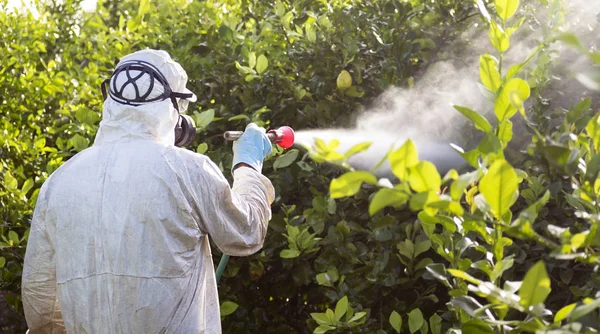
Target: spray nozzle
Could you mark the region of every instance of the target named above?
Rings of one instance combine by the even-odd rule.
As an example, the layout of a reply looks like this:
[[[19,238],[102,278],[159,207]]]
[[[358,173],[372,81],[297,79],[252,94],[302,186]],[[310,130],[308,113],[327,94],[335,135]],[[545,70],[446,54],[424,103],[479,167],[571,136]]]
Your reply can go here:
[[[267,134],[268,137],[271,142],[285,149],[290,148],[294,144],[295,138],[294,132],[292,128],[288,126],[283,126],[277,129],[268,131]],[[237,140],[243,133],[243,131],[226,131],[223,135],[226,140],[233,141]]]

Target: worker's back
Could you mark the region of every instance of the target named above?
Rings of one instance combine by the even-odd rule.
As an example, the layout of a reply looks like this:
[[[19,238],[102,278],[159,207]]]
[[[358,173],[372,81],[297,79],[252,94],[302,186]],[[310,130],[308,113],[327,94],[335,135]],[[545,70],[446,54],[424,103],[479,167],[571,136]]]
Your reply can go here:
[[[93,328],[105,328],[107,333],[149,333],[167,329],[171,332],[193,332],[201,324],[207,324],[207,319],[199,319],[203,312],[199,313],[197,299],[217,301],[216,291],[213,284],[205,284],[204,280],[214,280],[213,269],[209,246],[199,228],[197,211],[186,197],[189,193],[177,170],[184,163],[181,158],[182,150],[152,142],[138,142],[95,146],[81,153],[58,170],[49,184],[47,223],[56,226],[55,244],[58,297],[61,305],[70,304],[74,306],[62,311],[66,327],[76,333],[94,332]],[[215,312],[214,316],[218,320],[218,307],[211,307]]]

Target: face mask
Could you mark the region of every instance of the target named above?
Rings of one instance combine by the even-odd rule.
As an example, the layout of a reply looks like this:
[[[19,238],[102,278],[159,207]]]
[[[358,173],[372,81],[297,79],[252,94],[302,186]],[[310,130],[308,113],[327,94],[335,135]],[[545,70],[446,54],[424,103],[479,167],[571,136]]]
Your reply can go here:
[[[178,112],[183,112],[188,108],[189,100],[193,94],[189,93],[172,92],[168,82],[162,73],[153,65],[147,62],[138,60],[125,61],[117,67],[110,78],[105,80],[102,84],[102,93],[105,100],[109,96],[115,101],[121,104],[136,106],[170,99],[173,105]],[[193,142],[196,132],[195,124],[192,118],[186,115],[180,114],[175,129],[175,146],[186,146]],[[137,81],[145,83],[142,87]]]

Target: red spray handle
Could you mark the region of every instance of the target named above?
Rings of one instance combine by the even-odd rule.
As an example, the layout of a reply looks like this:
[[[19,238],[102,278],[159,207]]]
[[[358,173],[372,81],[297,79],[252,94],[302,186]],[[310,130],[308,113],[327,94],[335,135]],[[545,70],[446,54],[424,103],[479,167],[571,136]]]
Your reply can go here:
[[[292,128],[288,126],[283,126],[275,130],[269,130],[267,133],[269,140],[273,143],[285,149],[289,148],[294,145],[295,137],[294,132]],[[237,140],[243,133],[243,131],[226,131],[223,135],[226,140],[233,141]]]

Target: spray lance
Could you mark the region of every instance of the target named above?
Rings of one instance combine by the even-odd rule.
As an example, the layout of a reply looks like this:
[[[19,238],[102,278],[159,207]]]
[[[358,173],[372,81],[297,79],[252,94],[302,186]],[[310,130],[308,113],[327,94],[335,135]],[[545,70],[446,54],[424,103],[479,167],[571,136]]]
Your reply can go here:
[[[277,145],[284,149],[287,149],[293,146],[295,139],[294,131],[291,127],[287,126],[283,126],[275,130],[271,130],[267,132],[267,136],[272,143]],[[223,254],[220,261],[216,271],[216,281],[218,282],[223,274],[224,270],[229,258],[229,255]],[[234,141],[238,139],[243,133],[243,131],[226,131],[223,135],[224,138],[229,141]]]

